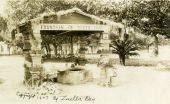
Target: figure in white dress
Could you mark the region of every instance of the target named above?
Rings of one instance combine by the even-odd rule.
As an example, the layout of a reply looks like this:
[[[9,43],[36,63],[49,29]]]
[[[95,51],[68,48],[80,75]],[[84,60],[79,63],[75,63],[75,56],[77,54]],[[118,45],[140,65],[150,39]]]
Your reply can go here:
[[[99,58],[98,64],[97,64],[100,69],[100,79],[99,84],[103,86],[113,86],[114,80],[117,75],[112,64],[110,59],[108,55],[100,55],[100,60]]]

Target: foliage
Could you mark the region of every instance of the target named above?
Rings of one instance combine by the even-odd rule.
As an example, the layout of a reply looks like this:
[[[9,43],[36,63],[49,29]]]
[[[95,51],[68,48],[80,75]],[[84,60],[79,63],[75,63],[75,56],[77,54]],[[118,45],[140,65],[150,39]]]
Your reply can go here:
[[[15,41],[15,45],[20,48],[23,49],[24,48],[24,44],[23,37],[21,35],[19,38],[18,36],[16,40]]]
[[[107,2],[95,0],[80,0],[82,1],[74,0],[49,0],[51,1],[45,0],[24,0],[20,1],[16,0],[18,1],[9,1],[8,3],[9,7],[8,11],[9,15],[9,20],[12,20],[13,22],[11,26],[15,26],[24,20],[28,20],[36,17],[44,13],[55,12],[62,10],[71,9],[69,8],[77,7],[81,9],[83,11],[87,13],[91,14],[114,21],[120,22],[124,19],[128,21],[124,25],[131,26],[138,29],[143,33],[146,35],[152,35],[154,36],[155,54],[158,54],[158,39],[157,34],[165,35],[169,36],[170,32],[170,28],[169,30],[170,24],[170,9],[169,11],[170,7],[169,8],[170,2],[167,0],[136,0],[131,2],[123,1],[118,3],[112,2],[111,1]],[[88,42],[94,45],[97,45],[97,41],[93,42],[90,41]]]
[[[1,35],[0,37],[0,41],[4,41],[3,37]]]
[[[80,47],[79,52],[80,54],[84,54],[85,52],[86,50],[87,52],[87,48],[83,47]]]
[[[24,20],[28,20],[36,17],[44,13],[53,12],[57,12],[61,10],[64,10],[69,9],[74,7],[78,7],[79,8],[85,12],[102,17],[107,18],[111,20],[116,20],[117,17],[118,19],[119,9],[120,9],[119,4],[118,4],[114,2],[104,3],[96,0],[90,1],[92,0],[80,0],[82,1],[75,0],[71,1],[73,0],[67,1],[69,0],[29,0],[15,1],[11,0],[13,1],[8,1],[9,10],[8,8],[8,10],[9,18],[14,21],[13,22],[12,24],[16,25],[17,24]]]
[[[117,3],[113,2],[103,3],[102,0],[101,1],[93,0],[94,1],[87,0],[79,1],[57,0],[53,1],[43,0],[38,1],[36,0],[24,0],[20,1],[9,1],[8,4],[10,8],[9,11],[9,17],[19,23],[20,22],[24,19],[26,20],[34,18],[43,13],[53,12],[57,12],[61,10],[71,9],[69,8],[77,7],[88,13],[112,20],[122,22],[123,18],[128,20],[128,25],[133,26],[135,26],[139,28],[144,32],[148,32],[149,35],[151,32],[164,33],[163,27],[167,27],[167,26],[166,22],[168,18],[168,6],[170,2],[166,0],[156,0],[152,1],[144,0],[137,2],[139,1],[134,1],[131,3],[127,4],[127,2],[121,2]],[[141,21],[145,18],[150,19],[147,23],[143,21]]]
[[[5,18],[0,16],[0,32],[1,38],[0,36],[0,41],[2,41],[6,40],[6,36],[7,28],[7,19]]]
[[[166,38],[166,36],[158,35],[159,41],[159,45],[170,45],[170,43],[169,39]]]
[[[5,18],[0,16],[0,31],[4,31],[4,33],[7,29],[7,19]]]
[[[124,38],[123,39],[119,38],[111,42],[113,43],[110,45],[113,49],[113,51],[112,52],[119,55],[120,63],[120,64],[125,65],[125,60],[126,56],[137,55],[139,54],[135,51],[139,49],[139,48],[136,43],[132,40],[130,40],[128,34],[125,34]]]
[[[126,18],[129,20],[129,25],[131,25],[135,26],[139,28],[144,32],[150,35],[151,34],[158,34],[165,35],[166,33],[165,28],[167,28],[166,22],[167,22],[168,17],[167,12],[168,14],[168,6],[170,3],[166,0],[156,0],[152,1],[153,0],[149,1],[133,2],[132,6],[131,6],[127,12]]]
[[[168,31],[167,30],[170,25],[166,23],[169,21],[170,21],[169,17],[170,9],[169,11],[170,7],[169,9],[170,2],[167,0],[142,0],[140,1],[134,1],[127,7],[123,10],[120,16],[120,18],[128,20],[127,21],[127,25],[135,27],[141,30],[141,32],[145,34],[146,35],[152,35],[154,38],[154,42],[155,50],[154,52],[157,57],[158,54],[158,39],[157,34],[164,35],[170,34],[166,32]]]
[[[20,0],[22,1],[16,0],[12,0],[14,1],[8,1],[8,4],[9,8],[7,12],[8,12],[9,18],[9,19],[13,20],[12,22],[14,23],[9,23],[15,25],[16,25],[20,23],[21,21],[28,20],[34,18],[39,14],[43,13],[44,12],[43,9],[43,4],[41,3],[44,3],[40,0],[41,1],[33,0]]]

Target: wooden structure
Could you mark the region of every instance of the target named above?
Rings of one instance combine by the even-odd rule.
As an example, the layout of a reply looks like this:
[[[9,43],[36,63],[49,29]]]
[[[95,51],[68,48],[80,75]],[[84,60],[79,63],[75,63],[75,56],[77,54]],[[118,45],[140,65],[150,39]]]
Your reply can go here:
[[[54,52],[56,56],[66,54],[66,55],[70,54],[73,55],[79,53],[79,50],[85,48],[91,48],[91,52],[93,53],[96,48],[97,49],[103,47],[103,48],[108,50],[110,41],[109,38],[109,33],[112,31],[116,32],[114,34],[118,33],[120,28],[123,28],[123,24],[117,23],[102,19],[96,16],[85,13],[79,9],[77,8],[73,8],[71,9],[57,12],[57,13],[45,13],[41,15],[41,16],[22,23],[18,26],[19,33],[23,33],[22,34],[24,38],[24,52],[26,52],[35,53],[31,56],[35,58],[33,58],[33,64],[35,63],[34,59],[36,59],[36,63],[34,64],[40,64],[42,63],[37,61],[38,58],[40,62],[41,60],[41,55],[43,55],[44,54],[42,50],[44,47],[46,50],[46,54],[48,54],[52,52],[53,51]],[[94,43],[93,38],[89,38],[90,36],[94,36],[98,38],[97,45],[94,45]],[[51,47],[53,47],[53,50],[52,49]]]

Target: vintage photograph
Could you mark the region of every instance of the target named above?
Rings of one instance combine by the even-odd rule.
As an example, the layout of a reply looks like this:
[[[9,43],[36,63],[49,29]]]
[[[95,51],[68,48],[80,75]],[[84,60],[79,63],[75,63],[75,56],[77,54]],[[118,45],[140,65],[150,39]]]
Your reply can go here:
[[[0,0],[0,103],[3,104],[170,104],[170,0]]]

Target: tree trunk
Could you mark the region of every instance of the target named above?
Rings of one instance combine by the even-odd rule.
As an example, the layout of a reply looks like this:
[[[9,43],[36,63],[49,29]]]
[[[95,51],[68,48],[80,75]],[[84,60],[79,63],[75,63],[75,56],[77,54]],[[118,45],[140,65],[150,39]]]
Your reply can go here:
[[[158,39],[157,35],[154,35],[154,55],[157,56],[158,56]]]
[[[121,56],[119,55],[120,64],[124,66],[125,66],[125,56]]]
[[[124,55],[123,54],[122,61],[122,65],[126,66],[125,65],[125,60],[126,56]]]
[[[149,49],[150,45],[147,45],[147,51],[149,54]]]

